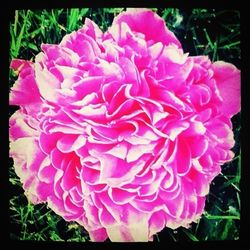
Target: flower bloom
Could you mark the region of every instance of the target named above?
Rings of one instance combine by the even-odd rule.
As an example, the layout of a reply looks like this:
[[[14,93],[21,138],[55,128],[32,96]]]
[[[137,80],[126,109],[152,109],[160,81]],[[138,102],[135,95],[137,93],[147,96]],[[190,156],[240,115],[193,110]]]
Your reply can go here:
[[[11,67],[19,72],[19,76],[10,93],[10,104],[20,106],[10,119],[10,155],[14,160],[15,171],[20,178],[27,197],[34,204],[47,203],[50,208],[67,221],[76,221],[88,231],[92,241],[103,241],[109,237],[111,241],[144,241],[153,240],[153,235],[166,227],[174,229],[181,226],[188,227],[190,223],[199,219],[204,210],[206,196],[211,182],[221,171],[221,165],[231,160],[234,155],[230,150],[234,144],[231,117],[240,111],[240,71],[233,65],[222,61],[211,62],[207,56],[189,56],[183,51],[180,43],[172,32],[168,30],[163,19],[149,9],[130,9],[116,16],[112,25],[104,34],[95,23],[86,18],[83,28],[65,36],[59,45],[41,44],[42,51],[35,58],[34,62],[16,59],[12,61]]]

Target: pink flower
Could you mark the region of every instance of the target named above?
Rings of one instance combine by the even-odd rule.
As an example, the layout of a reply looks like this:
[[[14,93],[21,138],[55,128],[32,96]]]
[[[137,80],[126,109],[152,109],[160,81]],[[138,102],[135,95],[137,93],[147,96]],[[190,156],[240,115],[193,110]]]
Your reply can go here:
[[[19,72],[19,76],[10,93],[10,104],[21,107],[10,119],[10,154],[14,161],[14,166],[29,200],[34,203],[47,203],[51,209],[68,221],[76,221],[88,231],[92,241],[103,241],[108,237],[113,241],[147,241],[153,239],[153,235],[166,227],[174,229],[181,226],[187,227],[190,223],[199,219],[204,211],[205,200],[211,182],[221,171],[221,165],[231,160],[234,155],[230,149],[235,145],[230,118],[240,111],[240,72],[234,65],[221,61],[212,63],[207,56],[190,56],[182,50],[181,45],[175,36],[165,25],[164,20],[152,11],[144,9],[129,9],[116,17],[107,32],[103,33],[96,24],[86,18],[83,28],[64,37],[59,45],[41,44],[42,52],[37,55],[34,62],[19,60],[12,60],[11,67]]]

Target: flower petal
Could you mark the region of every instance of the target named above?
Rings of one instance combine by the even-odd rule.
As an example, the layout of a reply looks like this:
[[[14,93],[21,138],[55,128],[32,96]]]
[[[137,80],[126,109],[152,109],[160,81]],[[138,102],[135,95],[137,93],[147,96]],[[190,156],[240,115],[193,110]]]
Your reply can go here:
[[[124,22],[125,23],[130,27],[132,31],[139,32],[145,35],[145,39],[148,40],[152,40],[156,42],[161,42],[166,45],[172,44],[176,44],[178,47],[182,47],[180,43],[175,36],[173,32],[172,32],[167,28],[163,19],[161,18],[155,13],[149,10],[141,8],[129,8],[127,11],[120,14],[116,17],[115,17],[112,25],[116,25],[116,24],[120,25]]]
[[[9,121],[10,129],[9,131],[11,140],[15,140],[19,138],[26,137],[34,137],[38,135],[39,134],[38,131],[31,126],[29,124],[27,120],[29,117],[20,110],[18,110],[11,116]]]
[[[15,83],[11,90],[10,94],[9,101],[11,105],[26,105],[34,103],[41,102],[40,99],[40,95],[34,75],[34,64],[30,62],[22,60],[14,59],[11,63],[10,67],[14,69],[19,71],[19,75],[18,79]]]
[[[232,64],[221,61],[216,61],[218,62],[213,63],[212,67],[214,71],[214,78],[218,87],[221,96],[223,100],[222,104],[220,109],[223,114],[228,116],[231,117],[240,111],[241,102],[240,87],[240,71],[233,65]]]

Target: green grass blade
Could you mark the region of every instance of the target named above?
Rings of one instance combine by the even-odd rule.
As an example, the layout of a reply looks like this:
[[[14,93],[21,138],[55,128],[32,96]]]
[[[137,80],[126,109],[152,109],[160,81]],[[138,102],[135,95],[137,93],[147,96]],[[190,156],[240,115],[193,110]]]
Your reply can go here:
[[[213,215],[207,214],[205,215],[206,219],[211,220],[240,220],[240,216],[228,215]]]
[[[191,233],[192,232],[184,228],[182,228],[182,230],[189,238],[190,239],[193,241],[199,241],[199,240],[195,235]]]
[[[67,29],[68,31],[72,31],[76,28],[77,20],[78,22],[79,13],[79,9],[72,9],[71,8],[70,13],[67,20],[68,22]]]
[[[15,37],[17,33],[17,26],[19,14],[17,13],[19,13],[17,9],[15,12],[15,16],[14,27],[14,33]]]
[[[24,19],[21,30],[17,38],[16,43],[15,50],[13,54],[14,57],[17,57],[18,56],[21,45],[22,40],[24,35],[24,32],[26,28],[26,23],[29,17],[29,10],[27,10],[27,12],[24,18]]]
[[[208,42],[209,47],[212,49],[214,49],[214,45],[211,40],[205,27],[203,30],[205,34],[206,38]]]

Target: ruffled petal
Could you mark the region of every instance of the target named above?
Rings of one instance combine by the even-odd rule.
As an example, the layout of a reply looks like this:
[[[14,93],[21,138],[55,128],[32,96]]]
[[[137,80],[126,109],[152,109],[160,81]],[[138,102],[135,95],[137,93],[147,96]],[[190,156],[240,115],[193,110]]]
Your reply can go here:
[[[125,209],[123,216],[127,219],[125,224],[112,225],[114,226],[107,228],[107,233],[112,242],[144,242],[148,241],[148,216],[145,215],[130,206]]]
[[[218,62],[213,63],[212,67],[214,71],[214,78],[216,81],[217,86],[219,90],[220,96],[222,97],[223,101],[221,106],[220,109],[223,114],[228,116],[231,117],[240,111],[241,103],[241,95],[240,84],[241,82],[240,77],[240,72],[234,65],[222,61],[218,61]]]
[[[145,35],[145,40],[152,40],[155,42],[161,42],[165,45],[174,44],[181,48],[181,44],[175,36],[174,33],[169,30],[166,26],[164,20],[155,13],[149,10],[142,8],[129,8],[127,11],[120,14],[116,17],[114,19],[112,26],[116,25],[120,25],[125,22],[130,28],[133,32],[139,32]]]
[[[28,120],[28,116],[23,113],[22,111],[18,110],[10,117],[9,123],[10,129],[9,131],[11,140],[15,140],[24,137],[35,137],[39,135],[38,131],[30,125],[29,124],[27,118]]]
[[[15,83],[11,90],[9,98],[9,101],[11,105],[27,105],[35,103],[40,102],[40,95],[34,75],[34,65],[32,62],[16,59],[12,61],[10,67],[19,72],[19,76],[17,81]]]
[[[10,155],[14,160],[14,166],[16,174],[20,177],[20,179],[23,184],[24,188],[36,201],[36,203],[41,202],[39,195],[37,191],[37,188],[39,181],[37,178],[38,171],[46,155],[40,150],[37,140],[33,138],[28,137],[24,137],[16,140],[10,143]]]

